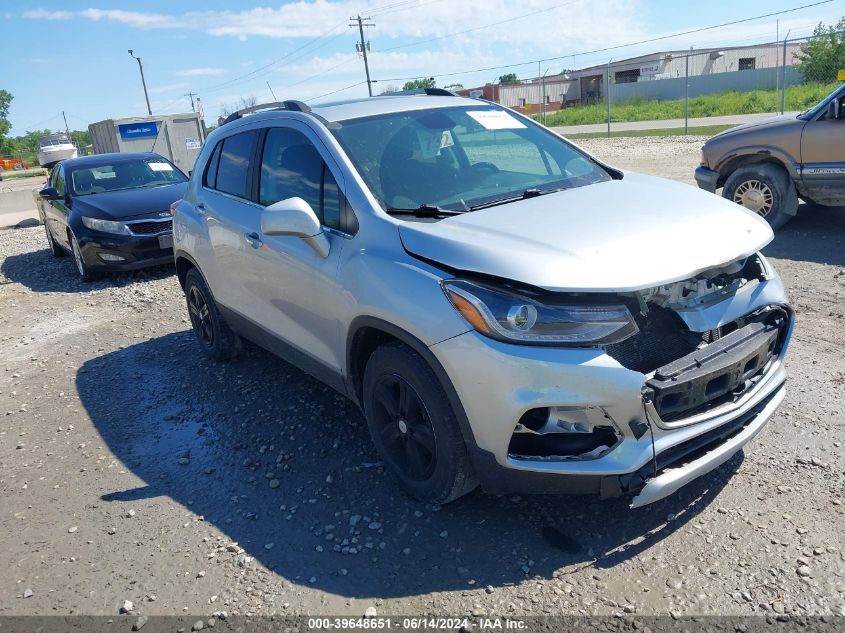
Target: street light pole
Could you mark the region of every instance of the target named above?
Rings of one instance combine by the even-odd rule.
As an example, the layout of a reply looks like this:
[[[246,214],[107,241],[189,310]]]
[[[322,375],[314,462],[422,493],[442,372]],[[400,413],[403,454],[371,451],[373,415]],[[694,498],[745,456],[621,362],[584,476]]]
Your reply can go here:
[[[133,53],[133,49],[129,49],[128,52],[138,63],[142,81],[148,112],[149,115],[152,116],[152,112],[146,84],[144,74],[142,62],[140,57],[136,57]]]

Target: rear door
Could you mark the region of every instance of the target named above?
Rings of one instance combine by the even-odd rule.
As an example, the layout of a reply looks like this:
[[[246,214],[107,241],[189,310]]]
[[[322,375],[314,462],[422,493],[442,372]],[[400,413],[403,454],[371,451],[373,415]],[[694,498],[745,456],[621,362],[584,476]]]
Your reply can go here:
[[[51,177],[50,185],[58,191],[59,197],[54,200],[42,200],[45,216],[45,221],[49,226],[54,240],[68,248],[70,247],[67,230],[68,222],[70,196],[66,179],[67,175],[64,168],[60,162],[53,170]]]
[[[829,119],[827,110],[821,113],[813,120],[804,125],[801,142],[802,179],[808,195],[816,201],[823,204],[838,205],[845,204],[845,89],[836,96],[840,103],[840,117],[836,119]]]
[[[253,294],[245,286],[245,280],[252,276],[248,268],[252,263],[252,246],[247,237],[255,231],[255,219],[261,208],[253,201],[252,168],[259,133],[255,129],[232,135],[223,139],[215,150],[203,177],[204,190],[198,211],[205,216],[212,255],[210,267],[203,263],[203,269],[216,301],[222,305],[241,313],[248,311],[248,303]]]

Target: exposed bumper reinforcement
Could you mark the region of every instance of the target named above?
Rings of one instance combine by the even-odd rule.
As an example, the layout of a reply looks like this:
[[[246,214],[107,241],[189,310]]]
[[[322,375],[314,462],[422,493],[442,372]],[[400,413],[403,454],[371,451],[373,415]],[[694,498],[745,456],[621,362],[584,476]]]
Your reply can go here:
[[[750,423],[736,435],[695,460],[677,468],[668,468],[660,474],[647,482],[640,492],[633,498],[630,508],[636,508],[653,503],[670,495],[688,483],[726,462],[737,452],[760,432],[785,397],[785,390],[782,385]]]

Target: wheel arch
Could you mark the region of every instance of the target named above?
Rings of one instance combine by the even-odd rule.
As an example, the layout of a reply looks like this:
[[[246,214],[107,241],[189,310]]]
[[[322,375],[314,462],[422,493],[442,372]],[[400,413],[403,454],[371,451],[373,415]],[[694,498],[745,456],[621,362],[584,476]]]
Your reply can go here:
[[[771,164],[785,171],[793,182],[799,184],[799,175],[795,163],[785,154],[776,149],[768,148],[743,148],[724,157],[717,166],[716,171],[720,174],[717,183],[717,188],[723,186],[732,173],[743,167],[758,164]]]
[[[194,259],[189,255],[179,250],[175,255],[175,262],[177,273],[177,277],[181,287],[184,291],[186,276],[191,269],[196,269],[206,282],[205,277]]]
[[[468,448],[470,459],[474,462],[478,450],[469,420],[455,388],[445,369],[428,346],[412,334],[388,322],[376,317],[360,316],[353,320],[348,331],[346,347],[346,374],[348,394],[363,411],[363,375],[367,362],[374,351],[383,344],[397,342],[405,345],[418,354],[432,370],[443,388],[458,421],[464,441]]]

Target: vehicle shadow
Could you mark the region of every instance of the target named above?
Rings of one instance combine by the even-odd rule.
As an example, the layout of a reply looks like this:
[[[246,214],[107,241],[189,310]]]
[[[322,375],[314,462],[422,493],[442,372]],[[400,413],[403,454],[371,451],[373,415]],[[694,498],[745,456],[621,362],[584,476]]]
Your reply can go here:
[[[774,241],[762,250],[769,257],[841,266],[845,265],[845,207],[831,207],[802,203],[797,216],[781,229],[776,231]]]
[[[564,496],[491,496],[478,491],[444,507],[427,506],[404,497],[378,461],[362,418],[352,403],[276,357],[249,345],[239,361],[217,365],[203,359],[189,330],[135,344],[88,361],[78,371],[76,381],[80,400],[107,446],[145,485],[102,495],[105,502],[139,502],[161,496],[169,497],[215,526],[250,555],[292,583],[316,587],[336,595],[359,598],[399,597],[439,591],[514,585],[528,578],[562,576],[585,566],[612,568],[654,547],[709,505],[742,462],[741,453],[718,470],[688,485],[672,497],[642,509],[629,510],[626,501]],[[217,556],[237,559],[238,553],[222,552]]]
[[[104,274],[90,283],[82,282],[76,270],[72,257],[54,258],[45,245],[45,248],[9,256],[4,259],[0,265],[0,276],[11,282],[19,283],[36,292],[58,292],[63,293],[88,292],[107,287],[122,286],[147,280],[162,279],[175,273],[175,266],[159,266],[135,271]]]

